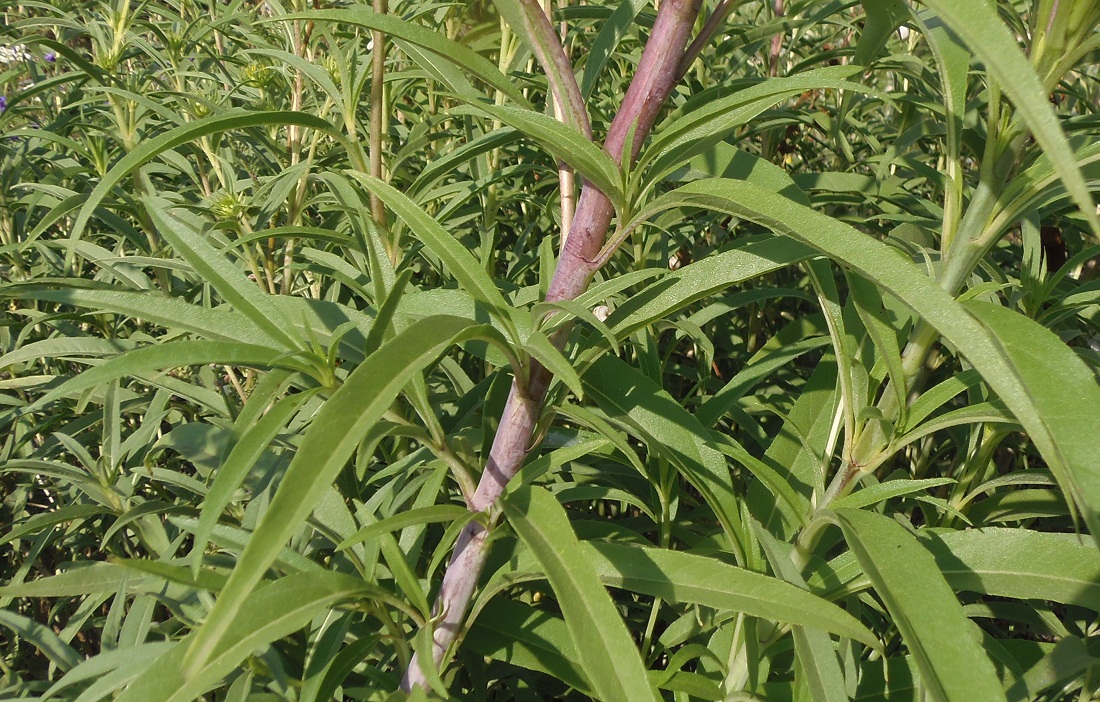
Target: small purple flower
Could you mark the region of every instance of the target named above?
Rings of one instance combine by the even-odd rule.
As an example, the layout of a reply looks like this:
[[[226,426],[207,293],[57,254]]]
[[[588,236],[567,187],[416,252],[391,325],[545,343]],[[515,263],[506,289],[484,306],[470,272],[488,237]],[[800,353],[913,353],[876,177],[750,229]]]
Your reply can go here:
[[[0,113],[2,113],[6,110],[8,103],[6,97],[0,95]]]
[[[51,51],[47,51],[44,56],[44,60],[49,63],[54,63],[57,57],[55,52]]]

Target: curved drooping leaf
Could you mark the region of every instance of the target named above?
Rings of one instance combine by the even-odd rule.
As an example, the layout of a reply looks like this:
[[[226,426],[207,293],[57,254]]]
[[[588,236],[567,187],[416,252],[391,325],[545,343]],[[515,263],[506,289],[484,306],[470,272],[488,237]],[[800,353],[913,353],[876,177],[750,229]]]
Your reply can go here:
[[[993,4],[986,2],[958,2],[954,0],[921,0],[945,22],[984,64],[987,72],[995,78],[1000,87],[1013,101],[1016,111],[1029,127],[1035,139],[1049,157],[1071,196],[1096,236],[1100,236],[1100,225],[1094,204],[1041,80],[1020,49],[1016,38],[1000,18]]]
[[[231,265],[222,253],[206,241],[201,231],[192,223],[172,212],[167,201],[158,197],[144,198],[146,209],[158,231],[187,262],[221,295],[222,299],[237,309],[254,324],[280,343],[287,350],[295,350],[303,346],[299,339],[288,332],[289,322],[282,314],[280,310],[258,286],[249,281],[243,273]]]
[[[725,179],[711,179],[687,184],[655,200],[636,220],[670,207],[693,206],[725,212],[749,219],[811,246],[844,265],[851,267],[927,320],[968,359],[1026,429],[1068,496],[1082,511],[1094,537],[1100,542],[1100,468],[1093,457],[1100,454],[1100,413],[1078,411],[1081,406],[1100,406],[1100,390],[1084,363],[1051,332],[1030,320],[1006,310],[991,310],[991,305],[963,306],[899,252],[841,222],[747,182]],[[1015,342],[1005,345],[1004,338],[1012,337]],[[1070,388],[1070,395],[1056,390]],[[1038,356],[1031,349],[1044,349]]]
[[[986,528],[922,534],[924,544],[932,553],[940,570],[954,589],[1020,599],[1047,600],[1084,607],[1100,613],[1100,552],[1090,543],[1075,535],[1040,532],[1028,529],[992,528]]]
[[[232,110],[224,114],[214,115],[182,125],[141,143],[114,165],[95,187],[79,211],[70,234],[70,251],[67,257],[66,268],[71,265],[72,244],[81,237],[89,219],[113,188],[120,184],[125,177],[144,164],[164,152],[202,137],[223,132],[260,126],[280,125],[284,126],[295,125],[325,132],[338,141],[344,142],[344,136],[327,120],[307,113],[286,111],[258,111]]]
[[[375,13],[368,7],[360,5],[349,8],[292,13],[278,17],[273,21],[300,20],[334,22],[345,25],[360,26],[379,31],[427,51],[474,75],[495,89],[499,90],[521,106],[530,107],[529,103],[515,84],[491,62],[468,47],[449,39],[442,34],[392,15]]]
[[[369,190],[375,194],[403,220],[431,252],[439,257],[448,271],[476,301],[483,303],[507,331],[512,342],[518,344],[519,338],[508,312],[510,308],[497,287],[471,252],[459,242],[437,222],[405,195],[385,182],[361,173],[353,173]]]
[[[525,487],[510,493],[503,502],[504,512],[520,537],[534,553],[550,582],[575,644],[579,661],[599,699],[616,702],[656,701],[658,697],[647,678],[645,666],[616,607],[600,582],[592,564],[582,558],[576,558],[580,545],[565,512],[551,494],[539,487]]]
[[[961,605],[937,568],[931,554],[897,522],[885,516],[862,510],[838,509],[834,515],[849,545],[886,606],[906,645],[918,663],[922,682],[934,698],[950,702],[971,702],[975,700],[1006,700],[993,664],[978,643],[979,633],[965,616]]]
[[[491,328],[462,318],[438,316],[417,321],[380,347],[353,371],[317,414],[284,476],[268,509],[264,514],[239,559],[230,579],[207,618],[189,645],[186,666],[187,678],[197,675],[208,663],[234,621],[233,613],[246,601],[286,542],[302,525],[328,489],[369,428],[378,421],[413,375],[420,372],[452,344],[479,336],[500,339]]]
[[[212,688],[258,648],[288,635],[308,624],[318,614],[346,599],[385,595],[378,587],[349,576],[333,572],[320,571],[287,576],[262,588],[245,600],[227,621],[224,635],[200,668],[188,675],[183,666],[189,647],[203,630],[198,630],[150,664],[117,699],[121,702],[188,702]]]
[[[698,604],[724,611],[742,612],[768,620],[820,629],[862,642],[872,647],[880,645],[875,636],[853,617],[835,605],[787,582],[729,565],[712,558],[671,550],[594,541],[584,544],[584,553],[603,582],[612,586],[660,598],[669,602]]]

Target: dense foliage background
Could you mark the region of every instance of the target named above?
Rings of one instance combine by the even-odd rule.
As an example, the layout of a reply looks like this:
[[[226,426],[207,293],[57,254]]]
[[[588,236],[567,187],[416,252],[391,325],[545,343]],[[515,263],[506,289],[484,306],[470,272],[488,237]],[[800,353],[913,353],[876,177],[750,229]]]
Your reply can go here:
[[[1098,0],[933,0],[560,3],[296,0],[59,0],[0,3],[0,428],[0,696],[90,700],[382,700],[413,695],[475,700],[1087,700],[1100,698],[1100,385],[1100,230],[1091,193],[1100,185]]]

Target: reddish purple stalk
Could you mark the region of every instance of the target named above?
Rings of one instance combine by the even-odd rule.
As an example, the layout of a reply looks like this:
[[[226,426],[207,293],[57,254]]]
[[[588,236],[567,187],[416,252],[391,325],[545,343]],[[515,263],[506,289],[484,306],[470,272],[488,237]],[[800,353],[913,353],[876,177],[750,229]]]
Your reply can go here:
[[[679,76],[678,69],[700,6],[700,0],[664,0],[660,5],[655,23],[634,77],[605,140],[604,150],[619,163],[629,134],[634,130],[628,158],[634,160]],[[524,462],[552,377],[544,367],[533,362],[526,390],[514,381],[483,473],[470,505],[474,511],[489,511]],[[604,244],[615,209],[607,197],[588,182],[584,183],[572,226],[546,297],[547,301],[574,299],[588,287],[598,266],[593,263]],[[436,666],[441,664],[462,627],[475,588],[487,557],[486,539],[489,528],[473,520],[460,533],[434,607],[433,659]],[[404,690],[426,683],[421,661],[414,655],[402,684]],[[568,330],[556,334],[553,341],[561,348]]]

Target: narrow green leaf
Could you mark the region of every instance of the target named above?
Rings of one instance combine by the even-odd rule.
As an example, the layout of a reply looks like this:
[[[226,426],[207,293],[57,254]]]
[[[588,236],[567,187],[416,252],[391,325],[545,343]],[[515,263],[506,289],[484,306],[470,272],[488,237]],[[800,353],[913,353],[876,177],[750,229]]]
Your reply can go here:
[[[420,372],[452,344],[480,335],[494,335],[493,329],[460,318],[437,316],[417,321],[378,349],[353,371],[317,414],[285,474],[273,499],[240,557],[228,583],[190,645],[186,663],[186,676],[191,679],[206,666],[233,622],[233,613],[246,601],[286,542],[305,522],[368,430],[378,421],[413,375]]]
[[[955,300],[921,269],[892,248],[836,220],[743,181],[712,179],[688,184],[659,198],[649,207],[652,213],[668,207],[698,206],[744,217],[812,246],[861,274],[926,319],[969,360],[1023,425],[1066,492],[1083,513],[1095,538],[1100,542],[1100,469],[1092,458],[1100,453],[1100,413],[1079,411],[1080,407],[1100,406],[1100,391],[1087,368],[1053,333],[1021,315],[984,303],[971,303],[968,308]]]
[[[528,487],[510,493],[503,502],[504,513],[519,536],[531,548],[547,576],[576,646],[576,655],[599,699],[611,702],[657,701],[659,697],[649,683],[641,657],[615,605],[598,579],[592,564],[584,558],[576,558],[580,546],[563,509],[549,493],[538,487]]]
[[[649,4],[644,0],[622,0],[620,4],[602,24],[596,37],[586,55],[580,85],[581,93],[585,99],[589,98],[597,84],[600,74],[637,16]]]
[[[192,549],[192,571],[197,573],[206,550],[210,535],[233,495],[268,445],[291,418],[312,395],[308,393],[298,393],[279,400],[261,417],[246,428],[245,432],[235,444],[216,473],[214,480],[202,502],[202,509],[194,534]]]
[[[115,593],[124,583],[128,588],[139,589],[143,585],[154,582],[161,583],[160,578],[151,577],[135,577],[123,567],[113,563],[102,561],[71,568],[57,574],[22,583],[0,587],[0,596],[37,598],[56,597],[75,597],[96,593]]]
[[[890,36],[911,14],[905,3],[900,0],[868,0],[861,3],[867,16],[856,47],[853,63],[866,67],[875,59],[886,44]]]
[[[605,321],[619,339],[624,339],[636,331],[690,304],[738,283],[799,262],[815,254],[814,250],[800,242],[784,237],[771,237],[739,243],[737,247],[717,252],[667,275],[640,291],[613,311]]]
[[[410,227],[420,241],[442,260],[445,267],[474,299],[484,304],[506,330],[511,341],[518,342],[519,337],[507,312],[510,307],[483,267],[469,250],[461,244],[437,222],[404,194],[382,181],[361,173],[353,173],[370,191],[374,193]]]
[[[199,307],[174,298],[167,298],[157,293],[72,288],[64,289],[46,289],[38,285],[11,285],[0,288],[0,296],[58,302],[100,312],[116,313],[155,323],[166,328],[188,331],[208,339],[240,342],[259,345],[271,345],[275,341],[240,313],[230,310],[228,305],[211,308]]]
[[[1011,397],[997,390],[1027,430],[1061,486],[1084,513],[1094,537],[1100,544],[1100,464],[1096,460],[1100,452],[1100,412],[1082,411],[1082,408],[1100,408],[1100,389],[1091,370],[1074,351],[1052,332],[1026,317],[998,305],[971,300],[966,306],[990,332],[1005,363],[1021,381]]]
[[[324,119],[307,113],[280,111],[257,112],[241,110],[232,110],[226,113],[211,116],[182,125],[141,143],[114,165],[95,187],[78,214],[70,235],[70,252],[67,256],[66,267],[71,267],[72,246],[81,236],[90,218],[113,188],[120,184],[124,178],[142,165],[166,151],[208,135],[259,126],[294,125],[315,129],[327,133],[338,141],[344,144],[344,136]]]
[[[1019,47],[1016,37],[1001,20],[994,5],[988,2],[958,2],[954,0],[921,0],[952,29],[984,64],[987,72],[994,77],[1001,88],[1012,100],[1019,115],[1024,119],[1036,141],[1049,157],[1067,189],[1096,236],[1100,237],[1100,227],[1095,206],[1042,82]]]
[[[665,456],[703,496],[719,520],[732,544],[739,547],[743,536],[736,495],[725,459],[708,441],[708,430],[658,385],[616,357],[603,356],[583,376],[584,385],[590,397],[610,416],[623,422],[645,441],[651,451]]]
[[[507,106],[500,106],[478,101],[472,108],[491,115],[535,140],[557,159],[566,163],[591,182],[619,208],[623,206],[624,200],[619,169],[610,156],[583,134],[550,117],[534,111]]]
[[[591,141],[592,134],[584,98],[577,83],[571,63],[565,52],[557,31],[551,23],[547,11],[535,0],[493,0],[495,6],[514,32],[530,46],[543,69],[548,81],[555,104],[562,112],[566,124],[578,133]]]
[[[923,540],[951,587],[990,595],[1025,599],[1046,600],[1083,607],[1100,613],[1100,551],[1075,535],[1040,532],[1028,529],[990,528],[928,533]]]
[[[49,512],[36,514],[17,524],[0,538],[0,545],[2,545],[30,534],[34,534],[54,525],[76,520],[82,521],[91,517],[114,514],[101,505],[81,504],[66,506]],[[0,588],[1,593],[4,588]]]
[[[958,600],[939,571],[931,554],[902,526],[888,517],[862,510],[841,509],[835,511],[835,518],[842,529],[849,545],[886,606],[906,645],[917,661],[922,682],[934,698],[948,702],[965,702],[1006,700],[993,664],[977,642],[977,632],[966,617]]]
[[[287,331],[289,323],[261,289],[230,263],[223,253],[207,242],[202,232],[192,223],[170,211],[170,203],[159,197],[144,198],[145,206],[158,231],[187,262],[207,281],[214,287],[224,300],[245,315],[249,320],[288,350],[298,349],[302,346],[301,342]]]
[[[465,517],[469,511],[467,508],[456,505],[434,505],[401,512],[368,525],[347,538],[337,546],[337,550],[345,550],[356,544],[361,543],[382,534],[390,533],[411,526],[434,523],[449,522]]]
[[[827,88],[865,92],[873,92],[868,87],[844,80],[862,70],[860,66],[830,66],[783,78],[772,78],[723,98],[710,101],[700,108],[681,116],[670,118],[669,123],[660,125],[652,142],[638,159],[637,172],[641,173],[648,169],[645,178],[650,181],[658,180],[694,156],[704,152],[727,137],[732,131],[784,99],[812,90]]]
[[[832,508],[847,508],[856,509],[874,505],[887,500],[924,491],[928,489],[957,482],[949,477],[917,480],[893,480],[863,488],[830,503]]]
[[[768,620],[824,630],[877,647],[879,643],[872,632],[839,607],[788,582],[726,564],[712,558],[671,550],[594,541],[583,544],[585,559],[590,561],[603,582],[612,586],[678,603],[703,605],[727,612],[742,612]]]
[[[377,30],[427,51],[463,69],[509,97],[519,105],[525,107],[530,106],[520,89],[491,62],[465,45],[449,39],[440,33],[389,14],[377,14],[365,6],[360,5],[349,8],[334,10],[317,10],[299,13],[289,13],[268,21],[305,20],[337,23],[341,25],[359,26]]]
[[[561,351],[557,349],[545,334],[536,331],[530,334],[523,348],[535,359],[554,374],[560,380],[580,399],[584,398],[584,391],[581,378],[568,360]]]
[[[10,630],[21,640],[34,646],[53,664],[63,671],[67,671],[79,664],[81,660],[80,654],[65,642],[50,628],[20,614],[4,609],[0,609],[0,625]]]
[[[566,621],[540,609],[498,597],[493,599],[473,622],[470,633],[464,641],[464,648],[486,657],[548,674],[589,696],[593,696],[592,687],[575,655],[573,640]]]
[[[149,371],[155,371],[213,363],[228,365],[260,367],[272,367],[280,365],[301,370],[301,364],[296,364],[278,349],[230,342],[210,341],[190,341],[184,340],[142,347],[125,352],[101,364],[88,369],[50,391],[26,408],[25,412],[34,411],[57,399],[127,376],[138,376]]]
[[[224,635],[201,668],[186,676],[183,666],[190,646],[203,630],[198,630],[156,661],[116,699],[120,702],[188,702],[212,688],[254,651],[307,625],[314,617],[342,601],[357,597],[382,595],[381,591],[364,581],[334,572],[320,572],[287,576],[260,589],[241,604],[239,608],[226,618]]]

